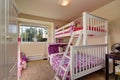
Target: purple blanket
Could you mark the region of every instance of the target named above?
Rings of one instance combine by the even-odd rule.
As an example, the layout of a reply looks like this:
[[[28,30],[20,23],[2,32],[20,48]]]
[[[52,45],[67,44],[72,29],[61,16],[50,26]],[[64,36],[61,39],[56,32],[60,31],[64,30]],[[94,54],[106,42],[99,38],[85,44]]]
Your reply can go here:
[[[78,59],[77,65],[78,67],[76,68],[80,69],[79,68],[83,69],[83,67],[90,66],[98,65],[99,64],[103,63],[103,59],[100,58],[87,55],[88,56],[84,55],[78,55],[80,56],[76,58]],[[59,55],[58,55],[51,57],[51,64],[54,70],[57,71],[57,70],[59,66],[59,64],[62,58],[63,54]],[[67,66],[69,61],[70,60],[66,58],[63,65],[66,69]],[[62,78],[64,74],[64,72],[62,69],[59,73],[59,74]],[[70,70],[67,77],[67,80],[71,80],[69,79],[70,77]],[[86,64],[87,64],[87,65],[86,66]]]

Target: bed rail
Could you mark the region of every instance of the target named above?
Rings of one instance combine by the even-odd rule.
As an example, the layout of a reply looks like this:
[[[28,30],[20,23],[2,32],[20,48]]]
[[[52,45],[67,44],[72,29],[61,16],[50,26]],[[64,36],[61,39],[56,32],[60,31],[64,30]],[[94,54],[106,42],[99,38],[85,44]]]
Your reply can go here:
[[[107,23],[108,23],[106,19],[93,15],[86,12],[83,12],[83,16],[81,17],[82,19],[82,21],[78,19],[67,24],[68,25],[62,26],[62,27],[55,30],[55,36],[57,37],[58,36],[59,37],[70,36],[72,32],[76,32],[77,33],[78,32],[79,34],[79,31],[74,31],[76,27],[77,30],[78,28],[79,27],[82,29],[83,29],[84,35],[85,36],[87,36],[87,34],[91,34],[95,35],[93,34],[97,35],[101,35],[100,31],[101,32],[105,32],[104,33],[108,31],[107,29],[108,29]],[[82,23],[80,25],[80,26],[75,26],[76,22]],[[94,33],[94,32],[98,32],[99,33]],[[66,35],[67,34],[69,35]]]
[[[73,29],[72,29],[74,25],[74,21],[71,22],[66,25],[59,28],[55,30],[55,37],[58,38],[59,37],[70,36],[71,32],[72,34]],[[68,35],[65,35],[66,34]]]
[[[104,64],[105,60],[106,49],[107,45],[106,44],[103,44],[99,45],[94,45],[78,46],[71,46],[70,63],[70,68],[71,80],[74,80],[78,78],[86,75],[93,72],[98,70],[104,68]],[[82,55],[82,59],[81,57]]]
[[[103,32],[108,30],[106,30],[107,28],[106,29],[107,25],[106,27],[107,20],[101,17],[90,14],[86,12],[84,12],[83,15],[83,29],[86,30],[91,30]]]
[[[64,26],[61,27],[55,30],[55,32],[63,31],[64,30],[70,28],[70,26],[74,25],[74,21],[73,21],[69,23]]]

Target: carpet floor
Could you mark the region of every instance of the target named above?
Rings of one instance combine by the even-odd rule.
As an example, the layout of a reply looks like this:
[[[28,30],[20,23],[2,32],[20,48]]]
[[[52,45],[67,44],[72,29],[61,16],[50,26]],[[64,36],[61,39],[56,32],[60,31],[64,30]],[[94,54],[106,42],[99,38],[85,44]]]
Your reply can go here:
[[[53,80],[54,75],[55,73],[49,63],[49,61],[45,60],[38,60],[36,61],[32,61],[27,63],[27,68],[26,69],[22,71],[22,78],[21,76],[20,80]],[[104,71],[103,70],[99,70],[101,71],[98,71],[83,77],[77,80],[105,80],[104,77],[105,79],[104,75]]]

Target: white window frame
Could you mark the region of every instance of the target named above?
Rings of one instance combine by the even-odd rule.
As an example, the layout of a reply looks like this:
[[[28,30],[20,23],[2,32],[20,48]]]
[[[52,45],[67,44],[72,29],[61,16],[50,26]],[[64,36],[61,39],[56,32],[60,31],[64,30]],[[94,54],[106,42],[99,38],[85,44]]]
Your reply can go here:
[[[32,25],[25,24],[27,25],[20,25],[19,28],[19,37],[21,35],[20,32],[20,30],[21,26],[31,27],[38,28],[47,28],[47,41],[42,41],[44,42],[40,41],[22,41],[22,38],[21,41],[23,43],[48,43],[48,38],[49,40],[48,36],[49,30],[47,26],[41,25],[43,26],[39,25],[38,26]]]

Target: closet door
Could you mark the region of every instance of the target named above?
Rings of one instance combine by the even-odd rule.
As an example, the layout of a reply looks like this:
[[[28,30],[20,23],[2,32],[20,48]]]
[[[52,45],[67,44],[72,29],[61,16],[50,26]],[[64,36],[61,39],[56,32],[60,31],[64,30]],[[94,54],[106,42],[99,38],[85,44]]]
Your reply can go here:
[[[18,48],[18,44],[17,40],[18,36],[18,19],[17,21],[18,17],[17,10],[16,10],[13,0],[8,0],[8,5],[7,9],[8,7],[7,11],[8,10],[7,16],[7,20],[6,33],[6,51],[7,59],[7,63],[8,67],[7,65],[8,76],[8,80],[15,80],[17,77],[17,60]]]
[[[5,78],[5,0],[0,0],[0,80],[4,80]]]

